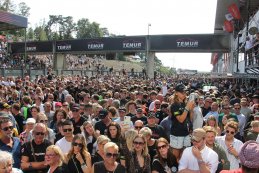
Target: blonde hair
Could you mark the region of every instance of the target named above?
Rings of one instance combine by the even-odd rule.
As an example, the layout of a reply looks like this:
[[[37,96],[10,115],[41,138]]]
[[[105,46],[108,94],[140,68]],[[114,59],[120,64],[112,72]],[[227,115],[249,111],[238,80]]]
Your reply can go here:
[[[207,132],[205,133],[212,132],[213,132],[215,136],[217,136],[217,132],[215,128],[210,126],[204,126],[203,129]]]
[[[142,154],[143,156],[147,156],[149,154],[147,144],[147,142],[145,138],[142,134],[138,134],[134,139],[133,141],[138,138],[141,138],[144,142],[143,148],[144,146]]]
[[[251,126],[252,128],[259,127],[259,121],[257,120],[251,122]]]
[[[118,145],[113,142],[109,142],[105,144],[104,147],[104,152],[107,153],[108,148],[112,148],[116,150],[118,152],[119,151],[119,147],[117,146]]]
[[[107,136],[103,135],[100,135],[97,139],[97,144],[99,144],[105,141],[110,142],[110,140]]]
[[[125,135],[126,143],[129,150],[130,151],[134,150],[133,149],[133,141],[138,134],[138,132],[136,130],[132,129],[131,129],[127,131],[126,130]]]
[[[61,147],[59,147],[55,145],[49,145],[51,146],[47,147],[46,152],[47,154],[47,151],[52,151],[57,155],[58,155],[60,159],[59,160],[59,164],[57,165],[61,166],[62,166],[62,165],[64,161],[64,156],[60,148]]]
[[[224,128],[226,131],[227,126],[228,127],[235,129],[235,132],[238,132],[238,123],[234,121],[228,121]]]
[[[139,132],[139,134],[141,134],[145,137],[149,136],[148,135],[152,136],[152,130],[151,129],[147,127],[143,127]]]

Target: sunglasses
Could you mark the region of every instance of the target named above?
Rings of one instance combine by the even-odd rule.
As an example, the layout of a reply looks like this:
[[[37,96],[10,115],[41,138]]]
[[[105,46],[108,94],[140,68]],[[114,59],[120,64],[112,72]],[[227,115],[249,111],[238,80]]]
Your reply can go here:
[[[44,136],[46,134],[43,132],[35,132],[35,135],[40,136],[38,135]]]
[[[74,110],[71,111],[73,112],[79,112],[79,110],[78,109],[74,109]]]
[[[117,153],[106,153],[106,157],[111,158],[111,157],[116,158],[117,158],[119,154]]]
[[[141,129],[143,127],[141,126],[135,126],[135,129]]]
[[[72,132],[72,129],[63,129],[63,132]]]
[[[72,144],[73,146],[77,146],[81,148],[84,146],[82,145],[84,144],[80,143],[73,142]]]
[[[228,110],[231,108],[224,108],[222,109]]]
[[[41,120],[38,122],[43,123],[48,123],[48,120]]]
[[[4,131],[13,130],[14,127],[12,126],[8,126],[10,127],[5,127],[1,129]]]
[[[167,145],[163,145],[161,146],[157,146],[157,148],[158,150],[163,149],[167,147]]]
[[[136,145],[144,145],[144,142],[140,142],[134,141],[133,144]]]
[[[229,133],[233,135],[235,134],[235,132],[227,130],[226,129],[226,133],[228,133],[229,135]]]
[[[69,105],[62,105],[63,107],[67,107]]]
[[[240,108],[233,108],[236,110],[240,110]]]
[[[52,157],[56,156],[56,154],[45,154],[45,157]]]

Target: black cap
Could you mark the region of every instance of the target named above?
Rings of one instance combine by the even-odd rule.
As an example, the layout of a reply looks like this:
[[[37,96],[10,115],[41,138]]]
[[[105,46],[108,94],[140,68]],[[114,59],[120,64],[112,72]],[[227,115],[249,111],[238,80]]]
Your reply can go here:
[[[252,98],[259,99],[259,95],[256,94],[252,96]]]
[[[156,118],[156,116],[154,112],[150,112],[147,114],[147,118],[152,118],[152,117]]]
[[[107,109],[103,109],[99,111],[99,117],[100,119],[104,119],[108,114],[108,113]]]
[[[79,104],[73,104],[72,107],[71,111],[72,109],[72,111],[75,110],[79,110],[80,108]]]
[[[175,91],[179,92],[183,92],[186,91],[186,88],[184,84],[177,84],[175,88]]]
[[[126,112],[126,108],[125,107],[121,107],[120,106],[119,111]]]

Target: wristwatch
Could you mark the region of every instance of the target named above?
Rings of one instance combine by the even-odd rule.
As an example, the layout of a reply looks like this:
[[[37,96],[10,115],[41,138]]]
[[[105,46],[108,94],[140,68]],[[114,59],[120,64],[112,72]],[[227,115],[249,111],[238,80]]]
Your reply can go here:
[[[184,111],[186,111],[188,114],[189,111],[185,106]]]
[[[81,164],[81,168],[84,169],[86,166],[85,162]]]
[[[202,160],[198,160],[198,164],[204,164],[205,162],[201,159]]]
[[[27,168],[32,169],[32,165],[30,161],[29,163],[29,167]]]

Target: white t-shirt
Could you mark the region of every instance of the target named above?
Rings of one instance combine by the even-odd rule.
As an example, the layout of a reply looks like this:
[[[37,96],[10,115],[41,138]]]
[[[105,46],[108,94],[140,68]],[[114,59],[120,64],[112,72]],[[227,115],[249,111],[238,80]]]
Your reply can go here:
[[[192,147],[189,147],[184,150],[181,158],[179,162],[178,172],[184,169],[189,169],[195,171],[200,171],[199,166],[197,158],[193,155],[192,151]],[[208,147],[206,145],[203,150],[200,151],[203,160],[207,165],[207,163],[211,166],[210,171],[211,173],[215,173],[217,169],[218,165],[218,154],[214,151]]]
[[[61,139],[57,141],[55,145],[60,147],[60,148],[63,153],[63,154],[67,154],[71,148],[71,142],[68,142],[65,138],[64,136],[62,139],[61,137]]]

